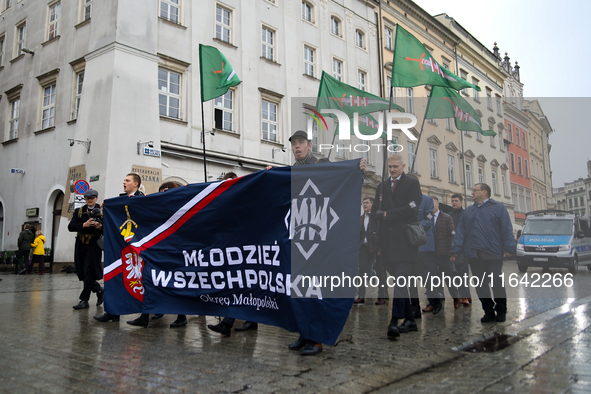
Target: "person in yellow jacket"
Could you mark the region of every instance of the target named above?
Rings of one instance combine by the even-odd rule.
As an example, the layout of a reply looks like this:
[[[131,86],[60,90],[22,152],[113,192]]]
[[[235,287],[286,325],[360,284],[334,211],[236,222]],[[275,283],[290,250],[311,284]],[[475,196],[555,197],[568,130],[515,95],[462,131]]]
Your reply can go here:
[[[46,240],[41,230],[37,230],[35,234],[36,237],[34,241],[31,245],[34,249],[33,253],[33,257],[27,270],[27,273],[32,273],[32,269],[35,263],[39,263],[39,275],[45,275],[45,266],[44,257],[45,253],[44,246]]]

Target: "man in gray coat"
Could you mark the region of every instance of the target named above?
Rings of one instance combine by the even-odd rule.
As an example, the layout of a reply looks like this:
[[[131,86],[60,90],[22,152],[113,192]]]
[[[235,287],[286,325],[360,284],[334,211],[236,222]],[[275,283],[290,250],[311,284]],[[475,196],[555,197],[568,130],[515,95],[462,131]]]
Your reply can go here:
[[[25,223],[23,231],[19,235],[17,243],[18,247],[16,258],[15,270],[17,270],[18,274],[26,274],[26,268],[25,268],[28,263],[31,248],[31,244],[34,240],[35,237],[33,233],[30,229],[30,225]],[[26,264],[24,263],[23,259],[26,259]]]

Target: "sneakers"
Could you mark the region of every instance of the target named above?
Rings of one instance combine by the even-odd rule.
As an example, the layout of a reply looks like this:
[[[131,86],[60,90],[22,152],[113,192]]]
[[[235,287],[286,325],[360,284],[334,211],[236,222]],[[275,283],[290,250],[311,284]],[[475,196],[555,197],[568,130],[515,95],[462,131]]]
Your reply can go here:
[[[321,352],[322,352],[322,344],[320,343],[310,341],[310,342],[303,347],[300,353],[300,354],[305,356],[308,355],[315,355]]]

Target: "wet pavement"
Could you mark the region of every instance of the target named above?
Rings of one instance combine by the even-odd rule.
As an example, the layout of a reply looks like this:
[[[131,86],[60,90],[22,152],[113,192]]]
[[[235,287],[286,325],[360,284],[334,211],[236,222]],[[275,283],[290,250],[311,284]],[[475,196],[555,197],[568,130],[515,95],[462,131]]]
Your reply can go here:
[[[260,325],[258,331],[236,332],[226,339],[207,329],[207,324],[218,323],[217,317],[189,316],[186,328],[168,328],[177,316],[165,315],[163,319],[151,321],[147,330],[124,323],[139,315],[122,316],[120,323],[98,323],[91,316],[103,313],[103,308],[94,305],[96,298],[92,296],[90,309],[73,311],[82,285],[73,274],[32,275],[20,276],[4,273],[0,278],[0,392],[14,393],[115,392],[286,393],[348,392],[455,393],[493,392],[580,393],[591,391],[591,273],[583,268],[574,278],[572,288],[563,286],[540,289],[521,288],[518,293],[525,298],[508,299],[507,322],[481,324],[483,312],[473,290],[474,306],[454,309],[450,298],[439,315],[425,314],[419,322],[419,331],[401,335],[399,340],[388,340],[386,330],[390,318],[391,304],[377,306],[371,302],[354,306],[337,346],[324,346],[324,352],[314,357],[304,357],[286,348],[298,335],[275,327]],[[479,346],[478,342],[493,336],[508,335],[510,345],[493,352],[467,352],[459,349]],[[513,261],[505,264],[505,273],[518,273]]]

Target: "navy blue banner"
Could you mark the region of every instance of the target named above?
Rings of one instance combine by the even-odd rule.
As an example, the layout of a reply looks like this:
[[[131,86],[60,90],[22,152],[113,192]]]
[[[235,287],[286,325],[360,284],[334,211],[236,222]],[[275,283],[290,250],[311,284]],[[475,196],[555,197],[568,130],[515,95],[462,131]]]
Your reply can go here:
[[[226,316],[272,325],[299,332],[306,338],[333,345],[348,317],[354,292],[333,292],[305,280],[304,276],[337,275],[357,275],[359,216],[362,174],[356,161],[271,169],[227,181],[190,185],[143,197],[120,197],[107,200],[104,207],[105,263],[105,310],[111,314],[150,313]],[[335,299],[335,295],[349,297]]]

